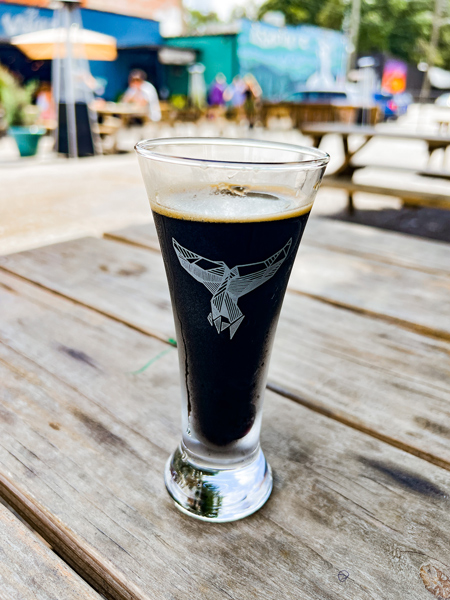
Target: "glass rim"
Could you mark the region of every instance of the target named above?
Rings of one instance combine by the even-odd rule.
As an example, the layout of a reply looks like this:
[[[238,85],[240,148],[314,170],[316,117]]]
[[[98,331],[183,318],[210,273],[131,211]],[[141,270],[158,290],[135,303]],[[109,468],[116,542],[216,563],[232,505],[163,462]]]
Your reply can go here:
[[[316,148],[292,144],[241,138],[191,137],[174,137],[172,138],[160,138],[143,140],[137,143],[134,148],[138,155],[151,160],[181,165],[204,167],[210,165],[216,168],[251,169],[263,168],[268,170],[283,169],[294,170],[326,167],[331,157],[325,152]],[[214,146],[233,146],[262,148],[307,154],[313,158],[288,162],[267,162],[259,161],[253,162],[194,158],[160,153],[154,150],[159,146],[179,145],[181,147],[189,145],[194,146],[208,144]]]

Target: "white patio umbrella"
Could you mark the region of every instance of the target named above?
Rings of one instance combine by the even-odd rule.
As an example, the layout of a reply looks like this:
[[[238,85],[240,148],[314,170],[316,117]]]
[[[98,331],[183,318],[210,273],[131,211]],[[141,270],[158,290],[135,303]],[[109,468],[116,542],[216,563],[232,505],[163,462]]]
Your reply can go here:
[[[11,39],[11,44],[16,46],[32,60],[50,60],[54,58],[65,58],[68,44],[70,44],[73,59],[80,58],[89,60],[112,61],[117,58],[116,38],[110,36],[81,28],[76,24],[72,24],[68,29],[61,27],[53,29],[42,30],[16,36]]]

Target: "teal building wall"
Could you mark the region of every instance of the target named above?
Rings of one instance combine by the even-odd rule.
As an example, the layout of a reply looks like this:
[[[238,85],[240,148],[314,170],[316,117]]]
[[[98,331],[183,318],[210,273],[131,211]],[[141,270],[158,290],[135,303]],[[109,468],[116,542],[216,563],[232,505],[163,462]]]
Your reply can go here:
[[[237,56],[237,34],[228,34],[224,35],[186,36],[175,38],[169,38],[165,40],[168,46],[192,49],[197,52],[197,62],[202,63],[205,67],[205,80],[208,87],[214,79],[217,73],[221,72],[226,76],[228,84],[239,71],[239,64]],[[186,95],[188,90],[188,77],[187,68],[183,66],[172,66],[167,66],[167,85],[171,95],[176,94],[182,94]]]

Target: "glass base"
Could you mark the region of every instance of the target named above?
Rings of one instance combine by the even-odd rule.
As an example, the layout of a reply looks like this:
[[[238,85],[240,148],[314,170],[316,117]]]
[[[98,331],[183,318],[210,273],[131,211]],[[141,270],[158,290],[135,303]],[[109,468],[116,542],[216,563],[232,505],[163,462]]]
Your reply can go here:
[[[264,456],[263,452],[259,449],[254,459],[245,465],[227,469],[216,469],[200,467],[188,461],[188,454],[179,446],[166,463],[165,476],[165,484],[178,509],[184,513],[200,520],[212,522],[231,522],[245,517],[257,511],[268,499],[272,490],[273,483],[271,469]]]

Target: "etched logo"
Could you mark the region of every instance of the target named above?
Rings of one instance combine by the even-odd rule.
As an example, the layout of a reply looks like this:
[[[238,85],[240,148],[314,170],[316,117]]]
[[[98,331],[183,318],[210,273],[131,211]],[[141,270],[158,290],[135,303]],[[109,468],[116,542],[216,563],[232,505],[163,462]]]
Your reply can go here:
[[[288,255],[292,242],[291,238],[283,248],[264,261],[236,266],[230,269],[223,261],[213,261],[203,257],[181,246],[176,240],[172,238],[173,245],[181,265],[189,274],[204,285],[213,295],[211,301],[211,311],[207,318],[211,326],[215,326],[218,334],[228,328],[232,339],[245,316],[240,310],[237,304],[239,298],[257,288],[274,276]]]

